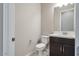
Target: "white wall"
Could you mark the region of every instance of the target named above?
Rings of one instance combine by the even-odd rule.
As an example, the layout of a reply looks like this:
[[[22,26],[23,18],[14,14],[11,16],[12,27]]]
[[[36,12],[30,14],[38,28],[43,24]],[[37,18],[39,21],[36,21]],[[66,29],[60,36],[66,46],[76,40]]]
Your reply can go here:
[[[0,3],[0,56],[4,55],[3,54],[3,5],[4,4]]]
[[[41,7],[39,3],[37,4],[33,3],[35,4],[30,3],[29,5],[29,3],[25,4],[24,3],[22,4],[15,4],[15,36],[16,40],[15,45],[16,55],[25,55],[31,52],[35,47],[35,45],[40,37],[41,31]],[[30,42],[31,39],[31,44]]]
[[[54,29],[54,24],[53,26],[54,22],[54,17],[53,19],[54,15],[54,9],[53,5],[55,4],[49,3],[42,3],[41,6],[41,24],[42,22],[41,28],[42,34],[48,35],[48,34],[52,33]]]

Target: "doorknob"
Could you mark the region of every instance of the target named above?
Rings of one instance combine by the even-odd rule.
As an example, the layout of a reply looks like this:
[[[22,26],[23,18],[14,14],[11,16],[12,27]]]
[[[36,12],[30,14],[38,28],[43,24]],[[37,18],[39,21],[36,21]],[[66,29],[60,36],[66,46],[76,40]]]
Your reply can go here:
[[[15,37],[12,37],[12,42],[16,41],[15,40]]]

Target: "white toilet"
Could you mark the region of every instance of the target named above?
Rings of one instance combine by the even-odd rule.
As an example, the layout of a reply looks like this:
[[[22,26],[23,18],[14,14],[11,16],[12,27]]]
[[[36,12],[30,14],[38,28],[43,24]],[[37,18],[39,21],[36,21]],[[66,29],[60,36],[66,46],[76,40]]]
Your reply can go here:
[[[49,36],[42,35],[41,39],[41,43],[37,44],[36,47],[37,52],[38,51],[40,57],[42,54],[42,52],[46,46],[49,40],[48,41],[49,37]]]

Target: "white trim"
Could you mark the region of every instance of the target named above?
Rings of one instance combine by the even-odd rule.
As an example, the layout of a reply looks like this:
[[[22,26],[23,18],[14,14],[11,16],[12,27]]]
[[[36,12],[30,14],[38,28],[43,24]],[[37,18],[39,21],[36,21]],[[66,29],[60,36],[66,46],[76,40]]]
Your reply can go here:
[[[74,4],[74,27],[75,37],[76,37],[76,8],[76,4]],[[77,53],[76,52],[76,48],[77,50],[76,45],[76,44],[75,44],[75,57]],[[76,43],[76,39],[76,38],[75,39],[75,43]]]
[[[15,37],[15,33],[14,35],[15,29],[15,4],[11,3],[13,4],[9,4],[9,54],[10,56],[14,56],[15,54],[15,42],[16,41],[12,42],[12,37],[16,38]]]
[[[14,44],[16,43],[12,43],[12,38],[14,34],[13,32],[14,30],[13,29],[13,25],[12,27],[13,23],[13,17],[14,19],[13,15],[16,16],[14,15],[15,11],[13,11],[13,6],[14,8],[13,4],[4,3],[3,6],[3,56],[11,56],[9,55],[13,56],[15,52],[13,52],[13,46],[12,48],[13,44]],[[14,13],[13,14],[13,12],[14,12]],[[15,21],[14,20],[14,22],[15,22]]]
[[[62,10],[59,12],[65,12],[70,11],[75,9],[73,8],[71,8],[66,10]]]
[[[59,26],[60,24],[59,28],[60,26],[60,32],[61,30],[61,10],[60,13],[60,17],[59,22],[60,20]]]
[[[8,32],[9,32],[8,28],[9,22],[8,24],[9,20],[9,16],[8,13],[9,9],[8,8],[8,4],[7,3],[5,4],[4,2],[3,7],[3,56],[5,56],[9,55],[8,51],[9,53],[9,44],[8,46],[9,39]]]
[[[74,4],[74,31],[76,34],[76,4]]]

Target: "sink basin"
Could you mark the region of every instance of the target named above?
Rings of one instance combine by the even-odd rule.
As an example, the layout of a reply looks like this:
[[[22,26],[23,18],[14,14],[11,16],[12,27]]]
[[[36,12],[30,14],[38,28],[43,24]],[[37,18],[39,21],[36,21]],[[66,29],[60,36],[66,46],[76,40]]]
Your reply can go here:
[[[49,35],[50,36],[58,37],[69,38],[75,38],[75,33],[73,32],[57,32],[59,31],[55,32],[54,33]]]

